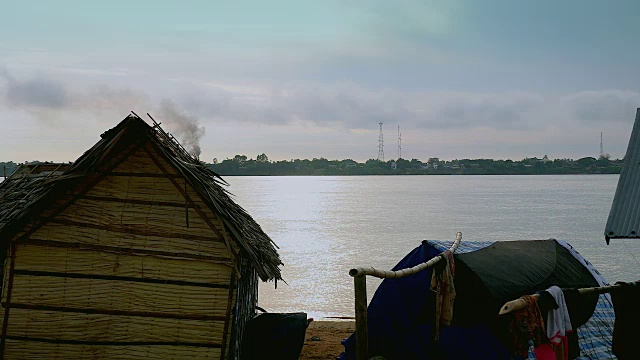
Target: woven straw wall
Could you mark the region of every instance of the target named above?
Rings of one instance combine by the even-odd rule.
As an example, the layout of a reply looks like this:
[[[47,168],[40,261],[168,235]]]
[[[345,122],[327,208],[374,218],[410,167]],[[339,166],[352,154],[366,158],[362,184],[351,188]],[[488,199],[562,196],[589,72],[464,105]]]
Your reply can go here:
[[[4,359],[123,359],[228,358],[232,333],[232,313],[236,303],[235,276],[237,247],[226,232],[221,222],[204,204],[188,185],[185,190],[195,205],[186,206],[185,198],[168,177],[170,176],[180,185],[185,183],[165,161],[158,159],[165,168],[165,173],[142,150],[133,155],[89,191],[81,194],[75,202],[30,235],[26,242],[15,244],[15,262],[12,270],[10,259],[6,261],[2,301],[6,303],[11,289],[4,347]],[[9,284],[12,273],[13,283]]]

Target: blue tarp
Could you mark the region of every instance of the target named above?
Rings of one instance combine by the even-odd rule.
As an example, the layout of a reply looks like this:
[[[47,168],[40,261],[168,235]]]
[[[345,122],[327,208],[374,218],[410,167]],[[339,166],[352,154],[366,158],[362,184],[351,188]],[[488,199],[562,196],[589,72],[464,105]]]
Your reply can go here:
[[[388,359],[512,359],[511,355],[488,328],[480,322],[465,326],[441,327],[440,342],[434,342],[432,329],[434,302],[433,294],[429,288],[432,270],[426,270],[404,278],[384,280],[375,293],[368,308],[369,348],[369,356],[380,355]],[[611,304],[605,296],[600,296],[592,319],[578,329],[579,341],[582,358],[613,358],[610,349],[613,324],[613,310]],[[414,266],[431,259],[452,243],[425,241],[422,245],[412,251],[392,269],[397,270]],[[495,242],[467,242],[461,244],[456,254],[469,253],[489,246]],[[345,351],[338,359],[344,360],[355,359],[355,335],[344,341]],[[572,255],[581,262],[585,260],[573,250]]]

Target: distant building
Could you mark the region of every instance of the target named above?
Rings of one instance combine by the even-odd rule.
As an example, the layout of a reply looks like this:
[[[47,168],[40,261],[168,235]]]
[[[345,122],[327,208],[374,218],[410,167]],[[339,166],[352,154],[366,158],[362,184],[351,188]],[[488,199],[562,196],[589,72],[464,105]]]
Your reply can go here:
[[[396,161],[392,161],[391,163],[391,167],[394,171],[395,170],[397,169],[397,165]]]

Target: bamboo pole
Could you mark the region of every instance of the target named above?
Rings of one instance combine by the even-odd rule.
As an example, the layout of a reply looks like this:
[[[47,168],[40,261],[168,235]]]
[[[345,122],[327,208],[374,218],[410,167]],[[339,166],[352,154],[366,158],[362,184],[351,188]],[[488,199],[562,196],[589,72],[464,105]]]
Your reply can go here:
[[[599,287],[579,288],[577,290],[580,295],[593,294],[601,294],[609,292],[615,289],[627,285],[625,284],[618,284],[614,285],[611,285]],[[525,307],[526,303],[524,299],[518,299],[506,302],[500,309],[499,315],[504,315],[516,311],[523,309]],[[539,297],[539,294],[533,294],[534,297]]]
[[[366,280],[366,275],[374,276],[380,278],[399,278],[413,274],[431,267],[441,260],[443,256],[439,255],[431,259],[414,267],[393,271],[379,270],[372,267],[360,267],[351,269],[348,274],[354,278],[355,313],[356,323],[356,360],[368,360],[368,330],[367,307]],[[457,231],[455,240],[449,250],[453,253],[458,247],[462,238],[462,233]]]
[[[186,223],[186,227],[189,228],[189,204],[187,200],[187,198],[185,195],[185,205],[184,203],[185,209]],[[184,189],[186,195],[187,193],[187,181],[185,177],[184,182]],[[222,353],[224,354],[224,349]]]
[[[368,351],[368,342],[367,305],[366,282],[366,278],[365,274],[360,276],[354,276],[355,303],[356,325],[356,360],[369,360]]]
[[[16,244],[10,244],[9,246],[10,248],[8,252],[10,257],[9,274],[7,289],[6,302],[1,305],[5,308],[4,313],[2,328],[2,332],[0,340],[0,359],[5,357],[4,356],[7,335],[9,314],[11,306],[11,297],[13,288],[14,280],[16,257]]]
[[[394,271],[381,270],[370,267],[362,267],[354,268],[349,271],[349,275],[353,277],[368,275],[380,278],[399,278],[410,275],[431,267],[440,261],[443,258],[439,255],[428,261],[413,267]],[[462,232],[456,232],[456,238],[449,251],[454,252],[458,247],[462,237]]]

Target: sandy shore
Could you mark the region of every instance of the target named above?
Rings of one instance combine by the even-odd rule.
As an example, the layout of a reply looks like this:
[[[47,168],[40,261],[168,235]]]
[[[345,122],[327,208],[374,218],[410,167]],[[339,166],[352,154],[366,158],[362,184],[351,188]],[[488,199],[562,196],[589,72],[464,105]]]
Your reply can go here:
[[[334,359],[345,349],[341,344],[341,340],[350,336],[355,330],[355,321],[313,321],[306,330],[305,342],[299,359],[303,360],[312,359]]]

